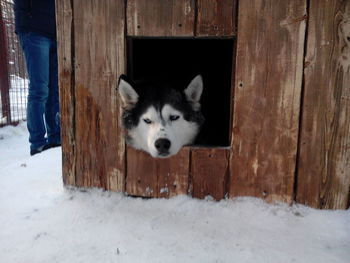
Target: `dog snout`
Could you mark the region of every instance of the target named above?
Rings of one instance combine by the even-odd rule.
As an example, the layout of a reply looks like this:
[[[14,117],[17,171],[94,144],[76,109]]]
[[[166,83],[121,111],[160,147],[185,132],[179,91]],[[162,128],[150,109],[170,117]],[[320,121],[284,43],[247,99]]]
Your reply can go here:
[[[171,144],[170,140],[163,138],[159,139],[158,138],[155,142],[155,148],[158,150],[159,154],[168,154],[169,152],[169,151]]]

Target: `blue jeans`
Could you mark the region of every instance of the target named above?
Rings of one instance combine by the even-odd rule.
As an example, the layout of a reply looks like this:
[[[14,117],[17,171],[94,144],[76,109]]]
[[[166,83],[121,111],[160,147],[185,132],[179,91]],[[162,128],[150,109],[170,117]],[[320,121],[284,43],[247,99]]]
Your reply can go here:
[[[19,37],[22,48],[24,52],[29,78],[29,88],[27,110],[27,125],[29,134],[30,149],[38,149],[47,144],[60,144],[60,131],[59,108],[58,79],[57,50],[57,45],[55,40],[49,38],[33,32],[27,32],[25,33],[19,33]]]

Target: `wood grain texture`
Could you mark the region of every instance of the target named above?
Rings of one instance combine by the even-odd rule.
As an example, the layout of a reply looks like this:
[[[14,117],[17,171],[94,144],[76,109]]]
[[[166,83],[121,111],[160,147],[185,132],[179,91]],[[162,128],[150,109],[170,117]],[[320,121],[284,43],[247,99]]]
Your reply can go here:
[[[224,199],[227,193],[227,186],[229,174],[229,161],[230,149],[224,149],[214,148],[210,149],[206,148],[196,148],[191,151],[191,173],[192,195],[194,197],[203,199],[208,196],[212,197],[216,200]]]
[[[302,77],[304,44],[306,21],[306,0],[275,1],[271,0],[248,0],[239,2],[235,92],[232,145],[230,197],[241,196],[254,196],[263,198],[268,201],[278,201],[291,202],[293,198],[293,190],[297,148]]]
[[[237,0],[198,0],[197,4],[198,8],[197,15],[196,32],[196,36],[234,36],[236,32],[236,27],[235,23],[236,19],[236,14]]]
[[[187,194],[188,185],[189,163],[189,148],[185,147],[176,155],[172,157],[164,159],[155,159],[145,152],[136,150],[130,147],[127,147],[127,166],[126,189],[127,194],[131,195],[147,197],[170,197],[181,194]]]
[[[75,163],[76,159],[75,144],[75,113],[74,68],[74,37],[72,0],[56,0],[56,7],[57,32],[58,58],[59,91],[60,97],[60,109],[61,131],[62,155],[62,172],[64,184],[74,186],[75,184]]]
[[[125,150],[122,131],[119,124],[120,110],[116,90],[117,81],[120,74],[124,72],[124,49],[124,31],[125,9],[124,0],[75,0],[74,5],[75,53],[75,87],[76,109],[76,186],[98,187],[120,191],[124,190]]]
[[[305,61],[305,81],[299,159],[296,201],[317,208],[336,209],[347,209],[349,205],[350,175],[350,1],[326,0],[310,0],[307,41],[307,51]]]
[[[195,0],[182,0],[178,1],[172,0],[127,0],[127,35],[132,36],[193,36],[194,32],[195,16]]]

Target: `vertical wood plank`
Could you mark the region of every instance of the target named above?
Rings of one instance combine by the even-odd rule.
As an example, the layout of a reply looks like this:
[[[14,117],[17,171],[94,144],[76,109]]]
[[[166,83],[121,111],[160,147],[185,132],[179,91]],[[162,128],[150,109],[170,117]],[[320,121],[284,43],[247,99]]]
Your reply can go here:
[[[235,90],[232,147],[233,151],[231,165],[230,197],[241,196],[253,196],[264,198],[268,201],[276,201],[291,202],[293,198],[294,178],[297,148],[302,77],[303,59],[306,18],[306,0],[281,0],[277,1],[269,0],[248,0],[239,2]]]
[[[198,11],[196,27],[196,36],[232,36],[236,34],[235,30],[236,26],[236,14],[237,0],[198,0]]]
[[[74,6],[75,52],[75,67],[76,73],[75,82],[76,114],[76,186],[99,187],[123,192],[124,184],[124,151],[123,134],[120,127],[120,110],[116,90],[118,76],[124,72],[124,30],[125,8],[123,0],[75,0]]]
[[[158,197],[162,197],[167,198],[172,197],[178,195],[188,195],[189,177],[189,173],[190,147],[183,147],[177,155],[169,159],[163,160],[159,160],[158,167],[158,188],[159,190]]]
[[[297,202],[318,208],[335,209],[347,209],[349,205],[350,177],[350,1],[341,1],[337,0],[325,1],[310,0],[309,19],[307,39],[307,51],[305,61],[305,81],[302,118],[297,188]]]
[[[130,195],[149,197],[170,197],[181,194],[187,194],[188,185],[189,163],[189,148],[185,147],[176,155],[172,157],[164,159],[155,159],[145,152],[136,150],[130,147],[127,147],[127,167],[126,192]]]
[[[193,197],[201,198],[205,198],[207,196],[212,196],[215,200],[219,200],[224,199],[227,193],[226,186],[228,182],[229,170],[229,159],[230,149],[219,149],[211,148],[213,149],[203,148],[196,148],[191,151],[191,173],[192,185]]]
[[[193,36],[194,32],[195,10],[195,4],[194,0],[183,0],[179,1],[167,0],[127,0],[127,34],[130,36]]]
[[[157,165],[155,159],[154,159],[146,153],[142,151],[139,151],[131,147],[127,147],[127,165],[126,188],[126,193],[130,195],[136,196],[149,197],[158,197],[158,184]]]
[[[58,67],[59,83],[60,105],[61,134],[62,152],[62,172],[64,184],[74,186],[75,184],[75,125],[75,108],[74,75],[74,37],[72,0],[56,0],[56,9],[58,54]]]

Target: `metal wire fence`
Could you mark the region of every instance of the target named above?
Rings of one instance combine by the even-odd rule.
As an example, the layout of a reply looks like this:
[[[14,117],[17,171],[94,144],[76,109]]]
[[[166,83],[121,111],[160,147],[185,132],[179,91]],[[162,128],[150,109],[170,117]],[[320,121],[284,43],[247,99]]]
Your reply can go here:
[[[20,45],[19,41],[15,33],[13,2],[12,0],[0,0],[0,73],[0,126],[11,124],[15,124],[19,121],[26,119],[26,113],[28,89],[29,80],[28,80],[24,57]]]

